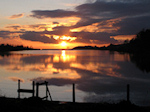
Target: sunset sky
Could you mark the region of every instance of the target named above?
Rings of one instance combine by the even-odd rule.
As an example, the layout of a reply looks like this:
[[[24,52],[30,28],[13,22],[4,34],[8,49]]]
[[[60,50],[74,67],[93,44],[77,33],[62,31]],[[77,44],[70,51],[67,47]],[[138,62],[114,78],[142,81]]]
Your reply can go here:
[[[85,46],[83,45],[100,46],[108,45],[111,43],[116,44],[123,43],[124,40],[134,38],[137,33],[143,29],[150,28],[150,0],[1,0],[0,3],[0,44],[22,45],[31,47],[35,48],[48,49],[70,49],[76,46]]]

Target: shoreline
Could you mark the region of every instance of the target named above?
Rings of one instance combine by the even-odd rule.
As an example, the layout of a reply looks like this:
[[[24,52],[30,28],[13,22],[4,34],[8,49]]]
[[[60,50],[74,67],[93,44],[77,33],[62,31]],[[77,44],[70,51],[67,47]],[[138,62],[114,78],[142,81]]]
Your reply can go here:
[[[12,112],[25,112],[29,111],[38,112],[57,112],[55,111],[64,112],[100,112],[98,111],[105,112],[113,112],[111,111],[119,112],[132,112],[136,111],[141,112],[146,112],[150,111],[150,106],[145,107],[143,106],[138,106],[126,101],[122,101],[119,103],[114,104],[106,103],[79,103],[65,102],[60,104],[60,102],[58,101],[48,101],[42,100],[39,98],[34,97],[36,98],[30,97],[32,98],[26,98],[22,99],[14,98],[0,97],[1,112],[2,111],[7,112],[11,111]]]

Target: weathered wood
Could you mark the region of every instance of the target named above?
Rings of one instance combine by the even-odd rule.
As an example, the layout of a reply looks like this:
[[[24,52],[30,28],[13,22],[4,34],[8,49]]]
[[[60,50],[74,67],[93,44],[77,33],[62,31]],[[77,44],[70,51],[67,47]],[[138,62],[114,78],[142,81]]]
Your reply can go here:
[[[34,81],[32,82],[33,90],[32,97],[34,97],[35,89],[35,82]]]
[[[47,87],[47,91],[49,95],[51,102],[52,100],[52,98],[50,92],[48,88],[48,85]]]
[[[46,98],[47,100],[48,96],[46,96],[41,99],[45,99]]]
[[[36,83],[36,97],[40,96],[39,95],[39,83]]]
[[[20,92],[33,93],[34,91],[33,90],[25,89],[18,89],[19,94]]]
[[[75,84],[73,82],[73,103],[75,103]]]
[[[40,85],[44,85],[49,82],[44,81],[46,82],[41,83],[37,83]]]
[[[20,80],[18,80],[18,91],[20,88]],[[20,98],[20,92],[18,92],[18,98]]]
[[[33,80],[32,85],[33,86],[31,91],[31,89],[20,89],[20,80],[18,80],[18,91],[17,89],[18,94],[18,98],[20,98],[20,92],[31,93],[32,93],[32,97],[34,97],[35,89],[35,84]],[[46,96],[43,98],[42,99],[46,98],[47,101],[48,95],[49,95],[51,100],[52,102],[52,100],[48,87],[48,82],[45,81],[44,83],[36,83],[36,97],[39,97],[39,86],[42,85],[46,85]]]
[[[46,101],[48,97],[48,91],[47,84],[49,83],[45,82],[46,88]]]
[[[20,80],[18,80],[18,91],[17,89],[18,94],[18,98],[20,98],[20,92],[31,93],[32,93],[33,98],[34,96],[34,81],[32,82],[32,86],[33,86],[32,90],[30,89],[20,89]]]
[[[131,85],[127,84],[127,100],[129,103],[130,99],[130,86]]]

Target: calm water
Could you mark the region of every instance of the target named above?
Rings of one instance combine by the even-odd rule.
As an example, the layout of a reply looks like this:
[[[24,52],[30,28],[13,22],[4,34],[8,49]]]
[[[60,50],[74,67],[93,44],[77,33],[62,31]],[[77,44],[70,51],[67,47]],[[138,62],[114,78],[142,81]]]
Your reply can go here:
[[[79,102],[117,102],[121,100],[126,100],[126,85],[130,83],[130,100],[134,103],[140,105],[150,105],[150,73],[147,73],[140,70],[135,64],[131,62],[129,54],[120,54],[116,52],[103,51],[93,50],[37,50],[33,51],[21,51],[13,52],[9,55],[0,56],[0,95],[9,97],[13,97],[17,98],[18,96],[17,92],[18,86],[17,80],[20,79],[21,81],[21,89],[32,89],[32,81],[41,82],[48,81],[49,87],[48,85],[53,100],[58,101],[72,101],[72,84],[75,83],[76,91],[76,101]],[[41,86],[39,90],[40,97],[45,97],[45,86]],[[28,93],[21,93],[21,98],[29,97],[33,95]]]

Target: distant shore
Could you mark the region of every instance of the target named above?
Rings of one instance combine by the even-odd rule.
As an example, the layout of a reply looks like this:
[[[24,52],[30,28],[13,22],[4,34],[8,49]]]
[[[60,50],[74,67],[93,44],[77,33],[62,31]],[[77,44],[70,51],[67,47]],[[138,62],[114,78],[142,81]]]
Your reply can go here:
[[[6,52],[13,51],[26,50],[36,50],[34,49],[29,47],[21,46],[23,45],[17,46],[15,46],[7,44],[5,45],[6,44],[1,44],[0,47],[0,53],[5,53]]]

